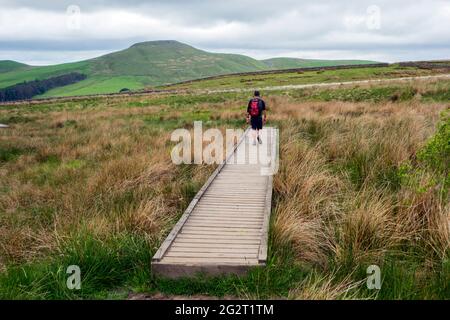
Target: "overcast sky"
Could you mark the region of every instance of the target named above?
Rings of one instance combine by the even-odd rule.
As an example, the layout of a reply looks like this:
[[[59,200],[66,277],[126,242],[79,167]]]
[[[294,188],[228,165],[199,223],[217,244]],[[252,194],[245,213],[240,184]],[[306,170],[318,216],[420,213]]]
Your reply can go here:
[[[125,48],[136,42],[152,40],[174,39],[208,51],[242,53],[259,59],[277,56],[286,56],[304,58],[339,59],[367,59],[392,62],[396,61],[441,59],[450,58],[450,0],[389,0],[368,1],[364,0],[314,0],[310,1],[290,0],[263,1],[249,0],[152,0],[148,1],[132,0],[125,1],[87,0],[43,0],[37,1],[15,0],[0,0],[0,60],[9,59],[39,65],[75,61],[89,58]]]

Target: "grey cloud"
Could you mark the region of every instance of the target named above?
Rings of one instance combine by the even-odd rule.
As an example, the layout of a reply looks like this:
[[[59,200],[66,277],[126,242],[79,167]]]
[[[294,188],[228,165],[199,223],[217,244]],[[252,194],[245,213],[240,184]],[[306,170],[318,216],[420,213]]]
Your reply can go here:
[[[307,1],[283,0],[274,1],[238,0],[221,1],[213,0],[205,1],[169,0],[143,1],[137,0],[123,1],[89,0],[52,1],[0,0],[1,9],[16,16],[11,25],[2,25],[0,11],[0,50],[5,52],[12,51],[90,51],[119,50],[139,41],[162,39],[176,39],[202,48],[211,50],[228,49],[243,53],[254,52],[258,55],[274,52],[316,52],[326,54],[339,51],[358,56],[376,55],[395,60],[409,59],[415,55],[422,60],[425,56],[447,58],[450,47],[450,5],[448,1],[433,0],[429,1],[419,0],[412,2],[404,0],[390,1],[386,0],[338,1],[325,0]],[[67,32],[58,16],[64,17],[66,7],[71,4],[79,5],[86,20],[83,29],[78,32]],[[381,10],[381,29],[372,30],[366,26],[367,8],[375,3]],[[29,22],[22,20],[25,13],[44,21]],[[130,18],[125,14],[134,14]]]

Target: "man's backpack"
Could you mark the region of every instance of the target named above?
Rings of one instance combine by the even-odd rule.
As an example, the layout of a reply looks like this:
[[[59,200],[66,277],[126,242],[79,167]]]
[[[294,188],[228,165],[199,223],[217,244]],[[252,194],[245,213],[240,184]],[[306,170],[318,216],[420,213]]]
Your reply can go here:
[[[253,99],[251,102],[250,108],[250,112],[249,112],[252,117],[256,117],[260,115],[259,100],[260,99]]]

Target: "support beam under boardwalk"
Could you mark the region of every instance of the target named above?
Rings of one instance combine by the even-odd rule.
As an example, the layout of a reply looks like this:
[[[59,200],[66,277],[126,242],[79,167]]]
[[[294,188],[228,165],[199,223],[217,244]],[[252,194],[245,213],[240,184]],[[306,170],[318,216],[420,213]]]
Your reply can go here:
[[[254,145],[250,130],[245,131],[232,153],[227,156],[227,161],[220,165],[197,194],[152,259],[152,270],[157,275],[174,278],[186,276],[194,276],[199,273],[204,273],[209,275],[232,274],[243,275],[251,268],[265,265],[267,258],[267,246],[271,208],[273,174],[278,170],[278,129],[266,128],[261,132],[262,144]]]

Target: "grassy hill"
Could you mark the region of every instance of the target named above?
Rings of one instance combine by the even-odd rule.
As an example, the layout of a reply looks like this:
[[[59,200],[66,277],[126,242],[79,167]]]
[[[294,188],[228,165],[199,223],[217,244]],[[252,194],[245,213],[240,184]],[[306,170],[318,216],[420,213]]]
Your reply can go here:
[[[0,73],[8,72],[13,71],[21,70],[26,69],[31,67],[28,65],[14,61],[8,60],[1,60],[0,63]]]
[[[84,61],[48,66],[33,67],[11,61],[0,62],[0,89],[24,81],[39,80],[71,72],[79,72],[87,75],[87,79],[75,84],[50,90],[42,97],[80,95],[100,93],[114,93],[123,88],[134,89],[139,89],[149,86],[155,86],[212,76],[234,73],[316,66],[321,66],[370,63],[370,61],[344,60],[309,60],[290,58],[277,58],[265,60],[257,60],[243,55],[215,53],[210,53],[176,41],[169,40],[165,41],[154,41],[138,43],[127,49]]]

